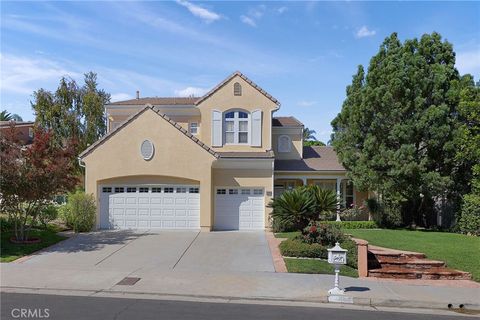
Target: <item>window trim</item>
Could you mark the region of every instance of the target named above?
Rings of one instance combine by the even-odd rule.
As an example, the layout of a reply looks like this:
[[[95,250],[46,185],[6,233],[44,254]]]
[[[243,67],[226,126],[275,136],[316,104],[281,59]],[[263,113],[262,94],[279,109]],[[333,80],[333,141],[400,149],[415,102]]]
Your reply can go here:
[[[288,135],[280,135],[278,138],[277,145],[277,149],[279,153],[288,153],[292,151],[292,140],[290,136]],[[281,141],[283,138],[287,138],[288,142],[288,145],[286,149],[282,149],[281,146],[282,146]]]
[[[242,96],[242,87],[240,83],[239,82],[235,82],[234,85],[233,92],[234,90],[234,96]]]
[[[222,131],[224,141],[224,145],[251,145],[251,136],[252,132],[251,127],[251,113],[246,110],[240,109],[229,110],[224,112],[223,117],[223,133]],[[240,138],[240,133],[247,133],[247,142],[239,142]],[[240,131],[240,122],[247,122],[247,131]],[[227,122],[233,122],[233,131],[227,131]],[[227,142],[227,133],[233,133],[233,142]],[[226,115],[233,112],[235,117],[231,118],[226,118]],[[244,113],[248,116],[245,118],[240,118],[240,113]]]
[[[196,122],[190,122],[189,125],[189,133],[193,135],[198,135],[199,133],[199,123],[195,121]],[[192,129],[195,129],[195,132],[192,132]]]

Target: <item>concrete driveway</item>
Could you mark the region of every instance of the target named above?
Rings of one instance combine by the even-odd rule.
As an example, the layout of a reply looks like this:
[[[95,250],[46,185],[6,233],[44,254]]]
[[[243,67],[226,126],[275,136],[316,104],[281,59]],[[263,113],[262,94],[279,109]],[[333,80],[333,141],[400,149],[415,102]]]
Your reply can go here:
[[[274,272],[273,263],[264,232],[218,232],[204,233],[189,231],[143,231],[123,230],[121,231],[105,231],[78,235],[49,248],[41,253],[21,262],[25,266],[29,265],[42,268],[63,269],[87,269],[121,271],[133,273],[145,272],[152,273],[170,270],[174,271],[197,272]]]

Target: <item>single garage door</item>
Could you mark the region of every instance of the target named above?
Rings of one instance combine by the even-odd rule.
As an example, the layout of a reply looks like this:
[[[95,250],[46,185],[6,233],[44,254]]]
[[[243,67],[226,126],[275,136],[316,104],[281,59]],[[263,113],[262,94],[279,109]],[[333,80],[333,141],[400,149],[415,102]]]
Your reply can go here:
[[[100,198],[101,228],[106,229],[200,229],[200,207],[199,186],[159,185],[154,186],[148,185],[116,185],[112,186],[100,186]]]
[[[264,209],[265,205],[264,198],[264,192],[262,188],[218,188],[216,191],[216,196],[215,215],[214,228],[217,230],[259,230],[264,229]]]

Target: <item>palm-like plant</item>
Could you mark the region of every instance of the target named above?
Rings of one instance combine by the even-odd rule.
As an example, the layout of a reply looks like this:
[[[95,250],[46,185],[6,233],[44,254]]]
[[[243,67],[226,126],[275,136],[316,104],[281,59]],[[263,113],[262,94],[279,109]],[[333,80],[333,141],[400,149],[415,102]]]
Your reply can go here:
[[[313,200],[314,204],[315,220],[324,220],[335,212],[337,208],[337,196],[335,192],[331,190],[327,189],[323,189],[318,186],[314,185],[308,187],[308,192]]]
[[[316,131],[310,129],[306,127],[303,130],[303,137],[304,141],[317,141],[317,138],[315,137]]]
[[[0,112],[0,121],[8,121],[12,120],[12,115],[8,112],[5,110],[4,110]]]
[[[303,188],[298,188],[282,193],[279,197],[275,198],[270,202],[269,207],[273,208],[272,217],[280,223],[286,225],[294,225],[297,230],[302,230],[307,226],[311,219],[309,217],[314,210],[314,200],[308,192]]]
[[[22,118],[17,114],[12,114],[8,112],[6,111],[8,110],[4,110],[0,112],[0,121],[9,121],[14,120],[18,122],[22,121]]]

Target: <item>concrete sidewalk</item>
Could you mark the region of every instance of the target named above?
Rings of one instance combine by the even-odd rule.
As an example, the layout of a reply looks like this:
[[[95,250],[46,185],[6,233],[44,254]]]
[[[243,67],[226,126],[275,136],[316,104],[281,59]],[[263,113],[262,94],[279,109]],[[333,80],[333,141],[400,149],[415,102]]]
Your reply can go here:
[[[35,267],[29,264],[1,264],[1,290],[12,292],[16,290],[63,290],[67,296],[69,291],[81,291],[98,294],[103,293],[153,294],[169,296],[199,297],[225,299],[244,299],[316,302],[328,302],[327,291],[333,286],[333,275],[318,275],[265,272],[200,272],[181,270],[160,270],[142,269],[131,272],[107,269],[74,267],[56,269]],[[401,284],[390,281],[379,281],[341,277],[341,286],[346,289],[350,303],[364,305],[440,309],[446,309],[449,303],[457,307],[461,304],[470,309],[480,310],[480,288],[461,288],[430,286],[426,285]],[[134,286],[116,285],[126,276],[142,278]]]

